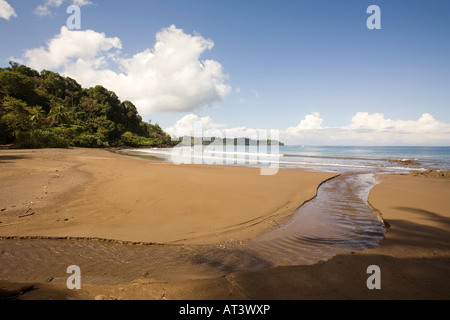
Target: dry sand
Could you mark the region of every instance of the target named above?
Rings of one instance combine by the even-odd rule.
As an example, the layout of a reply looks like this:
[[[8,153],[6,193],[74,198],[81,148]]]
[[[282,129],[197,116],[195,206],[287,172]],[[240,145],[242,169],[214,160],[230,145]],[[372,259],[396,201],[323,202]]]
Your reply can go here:
[[[141,160],[122,157],[105,151],[76,149],[57,151],[6,151],[0,155],[1,179],[1,209],[6,208],[1,214],[0,235],[80,236],[149,242],[215,243],[232,239],[244,240],[271,228],[273,221],[284,220],[299,205],[314,195],[318,185],[331,175],[297,171],[283,171],[267,180],[252,169],[219,167],[189,167],[150,163]],[[34,290],[17,295],[21,299],[284,299],[450,299],[450,180],[435,177],[404,175],[380,176],[381,182],[371,191],[369,202],[389,225],[385,237],[377,248],[359,252],[339,255],[326,262],[310,266],[280,267],[257,271],[236,272],[223,277],[193,280],[159,281],[152,279],[137,279],[126,285],[83,285],[82,290],[69,291],[63,283],[34,283]],[[367,267],[375,264],[381,268],[381,290],[369,290],[366,285]],[[6,294],[25,286],[0,281],[1,293]],[[19,218],[29,210],[31,200],[35,215]],[[20,196],[7,198],[7,192],[22,192]],[[146,207],[159,208],[148,216]],[[195,220],[186,219],[186,215],[176,210],[190,213]],[[47,184],[47,194],[43,193],[42,181]],[[50,209],[45,204],[51,198],[53,205]],[[147,199],[148,191],[158,196]],[[70,181],[70,187],[62,181]]]

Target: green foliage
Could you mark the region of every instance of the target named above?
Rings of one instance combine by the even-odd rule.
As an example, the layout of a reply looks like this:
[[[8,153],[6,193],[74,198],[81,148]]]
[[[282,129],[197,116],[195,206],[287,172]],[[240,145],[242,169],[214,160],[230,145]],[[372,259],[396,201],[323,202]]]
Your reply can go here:
[[[0,109],[0,134],[2,134],[0,137],[0,142],[4,143],[15,139],[17,132],[23,131],[27,130],[30,126],[30,122],[27,105],[24,101],[11,97],[7,96],[3,100]]]
[[[155,139],[139,136],[130,132],[125,132],[121,137],[121,144],[123,145],[135,147],[140,147],[144,146],[153,147],[164,144],[162,143],[164,142],[160,139]]]
[[[105,141],[103,141],[101,136],[98,134],[92,134],[82,133],[82,134],[75,138],[73,142],[74,145],[78,147],[87,147],[100,148],[109,147],[109,143]]]
[[[52,132],[68,141],[70,146],[75,146],[75,142],[78,137],[83,134],[83,128],[79,126],[73,125],[71,126],[59,127],[55,127],[51,129]]]
[[[29,148],[33,146],[38,147],[50,147],[66,145],[84,147],[111,147],[128,146],[132,147],[174,145],[175,143],[157,124],[145,123],[134,105],[129,101],[121,102],[115,93],[101,86],[84,89],[74,79],[46,70],[39,72],[26,66],[11,62],[9,68],[0,68],[0,143],[15,143],[15,147]]]
[[[65,148],[69,147],[68,141],[49,130],[32,130],[34,131],[19,132],[16,138],[16,142],[13,147],[19,149],[27,149],[50,148]]]

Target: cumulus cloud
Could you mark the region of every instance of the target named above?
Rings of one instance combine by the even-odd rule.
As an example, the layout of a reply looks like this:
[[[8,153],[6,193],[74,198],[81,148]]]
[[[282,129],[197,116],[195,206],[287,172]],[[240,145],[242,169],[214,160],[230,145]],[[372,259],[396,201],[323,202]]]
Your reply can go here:
[[[70,68],[79,64],[81,65],[86,64],[91,67],[99,67],[105,64],[105,57],[101,54],[112,49],[121,49],[121,43],[119,38],[107,38],[104,33],[98,33],[90,30],[84,31],[71,31],[65,26],[61,28],[60,34],[57,35],[47,43],[47,48],[42,47],[34,49],[28,50],[24,53],[25,63],[30,66],[38,70],[49,69]]]
[[[349,125],[338,127],[322,127],[323,121],[319,113],[315,112],[304,117],[297,126],[279,130],[280,140],[287,144],[296,145],[304,144],[315,145],[371,145],[388,146],[411,145],[450,145],[450,124],[440,122],[431,115],[426,113],[416,120],[394,120],[385,118],[384,114],[359,112],[352,117]],[[182,129],[189,133],[188,129],[193,127],[193,122],[200,119],[205,130],[220,128],[215,131],[223,134],[213,136],[242,137],[255,137],[256,133],[267,131],[269,128],[261,129],[242,127],[232,127],[222,124],[215,123],[210,117],[200,117],[192,115],[188,115],[166,130],[171,134],[176,136],[177,129]]]
[[[203,136],[205,131],[213,132],[215,130],[226,127],[226,125],[218,123],[214,123],[210,116],[203,117],[193,114],[188,114],[183,117],[179,120],[172,126],[167,128],[165,131],[169,134],[174,137],[191,136]],[[202,130],[199,133],[198,130]]]
[[[248,137],[248,138],[257,139],[261,133],[271,135],[268,129],[261,129],[249,128],[244,126],[238,127],[230,127],[225,124],[214,122],[212,118],[208,116],[202,117],[192,114],[188,114],[183,117],[172,126],[165,129],[166,132],[172,136],[177,138],[185,136],[206,137],[235,138]]]
[[[111,90],[116,92],[122,100],[132,100],[142,115],[152,112],[184,112],[199,109],[217,104],[231,91],[231,87],[226,83],[227,77],[220,62],[212,60],[200,60],[201,55],[206,51],[213,49],[214,43],[210,40],[206,39],[199,35],[190,35],[173,25],[158,32],[154,46],[136,54],[130,58],[124,57],[121,53],[122,46],[119,38],[109,38],[103,33],[99,33],[91,30],[83,31],[71,31],[62,26],[61,32],[47,43],[47,47],[43,47],[26,51],[24,55],[24,63],[39,70],[44,69],[53,69],[76,79],[84,86],[102,85]]]
[[[379,113],[371,114],[364,112],[358,112],[352,119],[352,123],[346,128],[351,130],[366,129],[373,130],[377,132],[388,132],[411,133],[427,133],[439,130],[442,126],[433,116],[427,113],[423,114],[417,121],[409,120],[408,121],[402,120],[385,119],[384,115]]]
[[[11,17],[17,17],[17,15],[14,9],[8,2],[4,0],[0,0],[0,17],[9,21]]]
[[[298,127],[290,128],[283,131],[284,138],[290,143],[333,145],[418,145],[422,144],[445,145],[450,145],[450,124],[440,122],[431,115],[426,113],[416,120],[395,120],[387,118],[382,114],[378,113],[370,114],[366,112],[358,112],[353,116],[349,125],[340,127],[321,127],[321,123],[320,115],[317,113],[305,117]]]
[[[65,0],[47,0],[42,4],[37,6],[34,12],[37,15],[43,17],[51,14],[53,8],[58,8],[65,2],[70,2],[74,5],[80,6],[85,6],[93,3],[87,0],[69,0],[71,1]]]
[[[301,120],[298,126],[294,127],[289,127],[286,131],[294,135],[306,130],[312,130],[321,129],[321,126],[323,122],[323,119],[321,118],[319,113],[315,112],[313,113],[305,116],[305,119]]]

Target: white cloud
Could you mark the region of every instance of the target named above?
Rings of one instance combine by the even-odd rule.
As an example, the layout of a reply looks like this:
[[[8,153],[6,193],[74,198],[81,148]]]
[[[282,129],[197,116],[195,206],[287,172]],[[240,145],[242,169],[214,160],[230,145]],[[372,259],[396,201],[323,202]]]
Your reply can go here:
[[[11,17],[17,17],[17,15],[14,9],[8,2],[4,0],[0,0],[0,17],[9,21]]]
[[[305,116],[298,126],[285,129],[279,129],[280,140],[286,144],[295,145],[369,145],[388,146],[411,145],[450,145],[450,124],[439,122],[432,115],[425,113],[417,120],[398,120],[386,119],[383,114],[370,114],[361,112],[352,117],[350,125],[338,127],[322,127],[323,120],[318,112]],[[187,135],[192,135],[193,122],[201,119],[204,130],[219,129],[214,131],[214,136],[241,137],[254,137],[257,132],[267,131],[274,128],[265,128],[261,129],[242,127],[232,127],[222,124],[215,123],[210,117],[200,117],[193,115],[187,115],[173,126],[167,129],[167,132],[176,136],[182,136],[173,133],[183,132]],[[205,136],[211,136],[208,132]]]
[[[385,119],[383,114],[376,113],[372,115],[366,112],[358,112],[352,119],[352,123],[346,128],[351,129],[364,129],[383,130],[390,127],[394,126],[394,121],[389,119]]]
[[[214,131],[225,127],[225,124],[214,123],[209,116],[203,117],[196,115],[192,114],[188,114],[183,117],[179,120],[172,126],[167,128],[165,131],[172,136],[176,137],[189,136],[203,136],[205,131],[215,132]]]
[[[90,30],[84,31],[71,31],[65,26],[61,28],[60,34],[57,35],[47,43],[47,48],[42,47],[34,49],[28,50],[24,53],[25,63],[31,67],[38,70],[47,69],[58,69],[62,67],[67,68],[79,64],[86,64],[94,66],[101,66],[104,62],[104,58],[101,54],[114,48],[121,49],[121,43],[119,38],[107,38],[104,33],[98,33]]]
[[[340,127],[321,127],[322,121],[318,112],[307,116],[301,122],[298,127],[289,128],[283,131],[282,134],[286,142],[292,144],[311,144],[334,145],[381,145],[385,146],[390,145],[426,145],[430,144],[437,145],[450,145],[450,124],[443,123],[438,121],[431,115],[427,113],[423,114],[418,120],[394,120],[386,118],[383,114],[378,113],[370,114],[366,112],[359,112],[353,116],[349,125]]]
[[[65,2],[70,2],[75,5],[80,6],[85,6],[93,3],[87,0],[46,0],[42,5],[38,5],[35,10],[34,13],[39,16],[46,16],[51,14],[53,8],[58,8]]]
[[[252,89],[251,91],[252,91],[255,96],[255,97],[259,99],[260,97],[260,95],[256,90]]]
[[[81,6],[79,7],[88,5],[92,4],[92,2],[87,0],[73,0],[73,4],[76,5]]]
[[[270,136],[270,129],[263,129],[249,128],[244,126],[234,127],[227,126],[226,124],[214,122],[210,116],[201,117],[193,114],[188,114],[183,117],[172,126],[165,129],[167,133],[174,137],[190,136],[203,137],[239,138],[246,137],[253,139],[257,139],[260,138],[260,134],[264,134]]]
[[[44,69],[58,69],[62,73],[74,78],[84,86],[92,86],[100,84],[117,93],[122,100],[131,100],[137,107],[142,116],[152,112],[182,112],[191,111],[216,104],[221,101],[231,91],[231,87],[225,83],[227,77],[220,62],[212,60],[200,60],[200,56],[206,51],[213,49],[214,43],[198,35],[190,35],[172,25],[168,28],[162,29],[156,36],[156,42],[152,49],[147,49],[129,58],[122,57],[120,39],[106,37],[104,33],[98,33],[92,30],[82,31],[69,31],[66,27],[62,28],[60,33],[48,42],[47,47],[28,50],[24,55],[24,63],[39,70]],[[111,69],[111,65],[116,65],[122,72],[117,72]]]
[[[301,120],[298,126],[294,127],[289,127],[286,131],[293,135],[297,134],[302,131],[309,130],[314,130],[321,129],[321,126],[323,122],[323,119],[321,118],[319,113],[315,112],[310,115],[305,116],[305,119]]]
[[[351,129],[371,129],[380,132],[390,132],[413,133],[429,133],[439,129],[441,125],[433,116],[427,113],[423,114],[417,121],[407,120],[409,121],[401,120],[397,120],[385,119],[383,114],[376,113],[372,115],[366,112],[358,112],[352,119],[352,123],[346,128]]]

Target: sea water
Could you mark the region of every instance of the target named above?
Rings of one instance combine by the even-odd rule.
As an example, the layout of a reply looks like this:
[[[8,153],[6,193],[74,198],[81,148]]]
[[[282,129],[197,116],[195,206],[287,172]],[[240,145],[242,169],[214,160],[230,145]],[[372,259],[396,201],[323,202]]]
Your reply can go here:
[[[204,146],[200,153],[194,152],[194,148],[186,147],[187,153],[193,156],[188,160],[194,163],[203,163],[231,165],[263,166],[268,163],[278,163],[280,168],[309,168],[319,170],[336,171],[360,169],[383,169],[393,171],[399,171],[435,169],[450,169],[450,147],[372,147],[342,146],[280,146],[275,148],[270,146],[259,147],[243,146],[224,147],[220,146],[213,149]],[[129,154],[158,157],[160,160],[171,161],[174,148],[165,148],[161,149],[151,148],[147,149],[125,150],[124,152]],[[233,163],[230,159],[236,159]],[[411,164],[407,164],[408,159]]]

